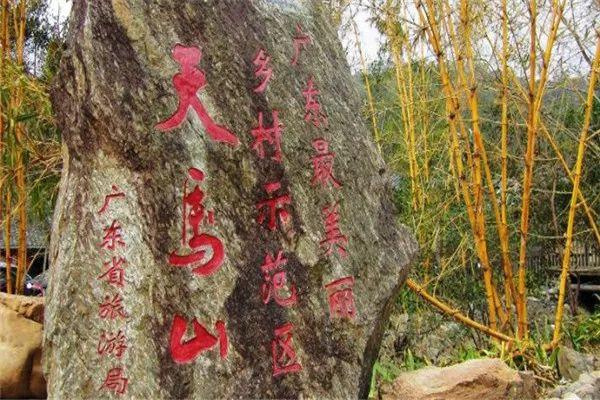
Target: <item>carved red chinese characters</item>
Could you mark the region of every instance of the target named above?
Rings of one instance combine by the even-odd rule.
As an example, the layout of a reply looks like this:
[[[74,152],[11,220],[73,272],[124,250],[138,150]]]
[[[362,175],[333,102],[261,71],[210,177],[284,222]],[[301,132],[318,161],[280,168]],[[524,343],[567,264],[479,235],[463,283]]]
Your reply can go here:
[[[127,262],[124,257],[117,255],[118,249],[126,246],[121,225],[115,218],[110,225],[105,227],[101,248],[112,253],[111,259],[103,263],[103,272],[96,278],[117,289],[125,287],[125,266]],[[97,353],[101,356],[113,356],[120,359],[127,349],[126,338],[123,332],[120,328],[116,333],[102,331],[97,346]],[[99,306],[98,316],[102,319],[111,321],[119,319],[123,320],[127,318],[120,292],[113,295],[106,294],[103,301]],[[113,367],[108,372],[100,389],[111,391],[121,396],[127,391],[128,379],[123,376],[123,369],[119,367]],[[102,216],[109,208],[113,201],[120,200],[126,197],[124,193],[120,191],[116,185],[112,185],[111,193],[105,196],[103,205],[97,213]]]
[[[272,231],[276,229],[279,223],[283,226],[287,225],[290,221],[291,216],[287,208],[291,203],[291,196],[287,194],[276,196],[273,194],[281,189],[281,184],[278,182],[271,182],[264,185],[265,190],[270,197],[269,199],[261,201],[256,206],[259,212],[257,222],[262,225],[266,220],[268,229]]]
[[[297,24],[296,29],[296,35],[293,39],[294,54],[290,64],[295,67],[298,63],[301,51],[305,49],[311,43],[311,39],[308,35],[303,32],[300,24]]]
[[[259,93],[263,93],[272,77],[273,70],[269,65],[271,58],[263,49],[260,49],[253,61],[253,63],[256,67],[255,71],[255,75],[257,78],[261,78],[261,82],[258,86],[254,88],[254,92]]]
[[[221,266],[224,260],[225,254],[224,248],[220,239],[201,231],[202,226],[206,220],[208,224],[214,224],[214,213],[207,211],[204,206],[205,195],[197,183],[190,192],[188,186],[190,182],[202,182],[204,179],[204,173],[196,168],[190,168],[184,187],[182,234],[182,244],[186,245],[188,226],[191,230],[192,236],[187,244],[191,248],[193,252],[183,255],[172,252],[169,257],[169,264],[176,267],[193,267],[192,272],[197,275],[202,276],[208,276],[216,272]],[[206,260],[207,252],[211,255]]]
[[[321,92],[315,88],[312,76],[308,81],[307,86],[302,92],[305,99],[305,121],[311,123],[318,128],[322,126],[325,127],[329,124],[328,123],[327,117],[322,110],[321,105],[317,97]]]
[[[350,276],[336,280],[330,283],[325,286],[327,293],[330,315],[332,319],[338,318],[339,319],[354,319],[356,315],[356,310],[353,291],[354,282],[354,278]]]
[[[180,72],[173,77],[173,83],[179,98],[179,105],[177,111],[170,117],[156,126],[156,128],[162,131],[166,131],[174,129],[181,125],[185,118],[189,109],[193,109],[198,116],[211,139],[218,142],[223,142],[232,145],[238,145],[239,141],[237,137],[224,127],[218,125],[214,122],[197,96],[197,92],[206,86],[206,78],[204,72],[197,67],[202,57],[202,52],[200,48],[194,47],[186,47],[180,44],[176,44],[172,52],[173,59],[180,65]]]
[[[317,155],[312,158],[313,168],[313,178],[311,182],[313,186],[319,184],[323,187],[327,187],[329,183],[335,188],[339,188],[341,185],[334,176],[333,173],[334,153],[329,152],[329,143],[323,139],[317,139],[313,141],[313,147],[316,151]]]
[[[128,383],[128,379],[123,376],[123,369],[119,367],[120,368],[114,368],[108,371],[107,375],[104,382],[101,387],[101,389],[105,389],[113,392],[119,395],[125,394],[127,387]]]
[[[98,279],[105,280],[108,284],[119,287],[124,287],[125,278],[125,274],[124,265],[128,262],[122,257],[113,257],[112,260],[104,263],[105,271],[102,275],[101,274]]]
[[[184,342],[182,341],[187,329],[187,320],[181,316],[176,315],[173,320],[170,337],[170,350],[173,360],[178,363],[189,363],[193,361],[202,353],[211,349],[219,344],[219,353],[222,359],[228,355],[228,339],[224,322],[218,320],[215,327],[218,336],[216,337],[209,333],[195,318],[192,322],[194,334],[193,338]]]
[[[297,355],[293,347],[293,326],[290,322],[275,329],[274,334],[275,337],[272,341],[272,351],[273,373],[274,377],[279,375],[298,372],[302,370],[302,367],[298,360]]]
[[[127,317],[124,308],[122,304],[122,299],[119,294],[115,294],[111,299],[110,295],[105,295],[104,302],[100,304],[99,309],[99,314],[100,318],[113,320],[119,318],[123,319]]]
[[[283,256],[283,252],[279,251],[275,257],[268,253],[261,268],[263,275],[264,282],[261,288],[262,299],[264,304],[268,304],[272,297],[278,305],[285,307],[293,306],[297,301],[296,285],[292,285],[288,288],[287,279],[287,273],[281,269],[287,264],[287,259]],[[286,296],[285,292],[290,294]]]
[[[346,255],[346,250],[345,245],[348,241],[347,237],[341,233],[339,226],[339,204],[335,203],[326,207],[322,210],[325,228],[325,237],[321,242],[321,247],[325,250],[325,255],[329,256],[335,251],[344,258]]]
[[[259,111],[258,122],[258,127],[257,127],[251,131],[254,141],[252,144],[252,149],[256,151],[259,158],[263,159],[265,156],[265,143],[268,143],[273,149],[273,154],[272,159],[278,162],[281,162],[281,138],[283,130],[283,124],[280,123],[278,111],[272,111],[272,120],[273,122],[271,127],[267,128],[263,126],[263,113]]]
[[[105,332],[102,333],[97,347],[98,354],[102,356],[105,355],[113,355],[118,358],[122,357],[122,356],[127,348],[126,341],[126,337],[120,329],[117,333],[113,334]]]
[[[104,236],[101,245],[102,248],[113,251],[118,247],[125,247],[125,243],[123,239],[123,235],[121,225],[115,220],[113,220],[112,224],[104,228]]]
[[[119,190],[117,186],[113,184],[111,194],[105,196],[105,200],[102,207],[101,208],[98,213],[103,214],[108,208],[111,202],[120,198],[125,198],[125,194]]]

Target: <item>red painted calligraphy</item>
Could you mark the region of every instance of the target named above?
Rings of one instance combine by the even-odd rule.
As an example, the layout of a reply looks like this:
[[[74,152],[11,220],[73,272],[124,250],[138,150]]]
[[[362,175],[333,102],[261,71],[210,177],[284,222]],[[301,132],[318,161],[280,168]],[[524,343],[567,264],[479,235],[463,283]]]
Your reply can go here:
[[[113,320],[117,318],[121,318],[123,319],[127,317],[124,308],[122,304],[122,299],[119,294],[115,294],[111,300],[110,295],[105,295],[104,302],[100,304],[99,311],[99,315],[101,319],[109,319]]]
[[[101,247],[112,251],[119,247],[125,247],[125,243],[123,239],[122,233],[122,229],[119,223],[115,220],[113,220],[112,224],[104,228],[104,234],[103,241]]]
[[[285,208],[291,204],[291,197],[288,193],[284,195],[274,196],[269,199],[261,201],[256,206],[259,212],[257,222],[262,225],[266,220],[268,229],[272,231],[276,229],[278,222],[283,226],[287,225],[290,221],[291,215]],[[271,196],[282,187],[279,182],[273,182],[265,185],[264,187],[268,195]]]
[[[119,190],[117,186],[113,184],[111,194],[105,196],[105,199],[103,205],[99,211],[97,213],[102,214],[107,210],[109,206],[112,201],[121,198],[125,198],[125,194]]]
[[[290,322],[275,329],[274,333],[275,337],[272,341],[273,377],[278,376],[283,374],[299,372],[302,368],[292,344],[293,336],[293,326]]]
[[[126,337],[120,329],[117,333],[113,334],[105,332],[102,333],[97,347],[98,354],[102,356],[105,355],[113,355],[119,358],[121,358],[127,348],[126,341]]]
[[[354,319],[356,315],[356,310],[353,291],[354,279],[351,275],[337,280],[330,283],[325,286],[327,293],[329,306],[330,316],[333,320],[335,318],[342,319]]]
[[[211,334],[196,319],[192,320],[194,335],[193,339],[182,341],[187,329],[188,322],[182,316],[176,315],[173,320],[170,337],[170,350],[173,360],[177,363],[189,363],[195,360],[201,353],[209,350],[219,344],[219,351],[221,358],[226,358],[228,353],[228,339],[224,322],[219,320],[215,326],[218,336],[217,338]]]
[[[100,389],[105,389],[113,392],[119,395],[121,395],[125,393],[127,389],[128,381],[123,375],[123,368],[114,368],[109,370],[104,382]]]
[[[265,156],[265,151],[264,146],[266,142],[273,147],[273,154],[272,159],[278,162],[281,162],[281,139],[283,128],[283,124],[280,123],[278,116],[278,111],[272,111],[272,117],[273,123],[271,127],[267,128],[263,126],[263,113],[259,111],[258,122],[258,127],[251,131],[254,141],[251,148],[256,151],[258,155],[262,160]]]
[[[122,257],[113,257],[111,261],[104,263],[104,266],[106,270],[103,274],[98,277],[98,279],[102,279],[111,285],[119,287],[124,287],[125,274],[124,265],[128,262]]]
[[[177,128],[184,120],[190,108],[194,110],[198,116],[211,139],[218,142],[223,142],[232,145],[238,145],[239,141],[237,137],[224,127],[218,125],[214,122],[197,96],[197,92],[206,86],[206,78],[204,72],[197,67],[202,57],[202,52],[200,48],[196,47],[186,47],[180,44],[176,44],[172,52],[172,57],[180,66],[180,72],[174,76],[173,82],[179,98],[179,105],[177,111],[170,117],[156,126],[157,130],[168,131]]]
[[[312,186],[319,184],[326,188],[329,183],[336,188],[342,186],[336,179],[333,174],[334,153],[329,152],[329,143],[323,139],[317,139],[313,141],[313,146],[316,151],[317,155],[312,158],[314,176],[313,174]]]
[[[257,78],[261,78],[261,82],[258,86],[254,88],[254,92],[259,93],[263,93],[272,77],[273,70],[269,65],[271,58],[263,49],[260,49],[253,61],[253,63],[256,67],[255,71],[255,75]]]
[[[320,94],[320,91],[315,88],[312,76],[308,81],[307,86],[302,92],[304,97],[306,101],[305,108],[305,121],[311,123],[318,128],[322,126],[325,127],[328,125],[327,117],[321,109],[321,105],[316,97]]]
[[[262,299],[264,304],[268,304],[272,297],[280,306],[287,307],[297,304],[297,296],[295,284],[288,288],[286,272],[281,270],[287,263],[287,259],[283,256],[283,252],[279,251],[276,256],[270,254],[266,254],[264,262],[261,268],[263,275],[264,282],[261,288]],[[285,292],[289,293],[286,298]]]
[[[325,238],[320,242],[321,246],[324,250],[326,255],[331,255],[335,251],[344,258],[346,255],[345,245],[348,241],[347,237],[341,233],[339,226],[340,217],[339,214],[339,204],[335,203],[322,209],[325,227]]]
[[[294,55],[291,61],[291,66],[297,66],[300,55],[301,50],[304,50],[310,43],[311,45],[311,40],[310,36],[304,33],[300,24],[297,24],[296,29],[296,35],[293,39]]]
[[[190,254],[182,255],[172,252],[169,257],[169,264],[176,267],[193,267],[192,272],[197,275],[202,276],[208,276],[216,272],[221,266],[223,262],[225,254],[223,245],[220,239],[200,231],[206,217],[208,224],[214,223],[214,216],[213,212],[207,212],[204,206],[204,201],[205,195],[197,183],[192,191],[188,191],[188,185],[190,181],[201,182],[204,180],[204,173],[196,168],[190,168],[188,172],[189,176],[184,183],[183,215],[182,243],[185,247],[187,238],[188,224],[191,229],[192,236],[187,244],[194,251]],[[210,248],[212,254],[209,259],[205,260],[207,252]]]

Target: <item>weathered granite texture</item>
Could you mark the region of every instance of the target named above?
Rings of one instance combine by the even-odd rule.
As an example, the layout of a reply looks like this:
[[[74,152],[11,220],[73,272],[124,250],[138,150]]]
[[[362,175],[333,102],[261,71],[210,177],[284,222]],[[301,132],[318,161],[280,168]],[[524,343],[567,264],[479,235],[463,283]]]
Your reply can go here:
[[[64,167],[51,242],[52,271],[46,311],[45,362],[50,398],[118,398],[101,387],[109,369],[121,365],[129,382],[125,398],[365,398],[390,306],[418,249],[411,234],[397,223],[386,169],[361,115],[361,100],[334,28],[321,2],[213,0],[74,0],[67,49],[52,97],[64,139]],[[180,248],[183,184],[190,166],[205,171],[206,206],[215,211],[216,224],[204,229],[224,242],[226,258],[221,268],[209,277],[197,277],[187,268],[174,268],[168,264],[169,253]],[[238,147],[211,141],[199,119],[190,111],[181,127],[164,134],[154,127],[177,109],[177,95],[171,82],[179,67],[170,54],[175,43],[200,47],[204,53],[198,66],[206,75],[207,85],[197,94],[213,119],[240,138]],[[192,364],[175,364],[169,351],[169,337],[174,314],[197,319],[212,333],[217,319],[225,322],[229,340],[229,354],[224,360],[215,349],[203,353]],[[283,250],[288,260],[286,277],[297,286],[298,304],[285,309],[274,302],[264,305],[259,292],[263,279],[260,268],[266,253]],[[258,225],[256,203],[265,197],[263,184],[278,180],[291,195],[294,237]],[[125,287],[116,290],[98,278],[110,254],[100,248],[104,229],[114,218],[122,225],[126,246],[118,253],[127,259]],[[278,110],[284,126],[281,163],[259,158],[250,146],[259,111],[264,112],[269,125],[271,110]],[[293,344],[303,371],[273,377],[271,350],[274,329],[289,321],[294,325]],[[357,317],[353,320],[330,318],[324,285],[342,276],[353,276]],[[340,189],[311,187],[314,138],[326,137],[335,156],[334,174],[343,185]],[[325,234],[321,209],[335,200],[340,202],[340,230],[348,237],[347,257],[325,256],[319,244]],[[328,128],[317,128],[304,120],[305,100],[302,91],[311,75],[320,93],[319,100],[328,117]],[[121,359],[98,355],[97,346],[101,332],[123,329],[128,347]],[[264,94],[255,94],[254,57],[261,47],[270,53],[273,76]],[[106,321],[99,318],[99,306],[106,294],[121,293],[127,321]],[[313,38],[296,68],[290,65],[297,22]],[[126,200],[112,202],[109,214],[97,212],[114,184],[127,195]]]

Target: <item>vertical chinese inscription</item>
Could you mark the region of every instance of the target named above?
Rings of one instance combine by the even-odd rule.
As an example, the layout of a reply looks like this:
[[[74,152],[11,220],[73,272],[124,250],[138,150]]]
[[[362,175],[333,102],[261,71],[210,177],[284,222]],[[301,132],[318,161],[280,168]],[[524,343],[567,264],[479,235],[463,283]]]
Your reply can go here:
[[[337,191],[342,188],[342,184],[335,175],[334,169],[335,153],[331,151],[329,141],[320,135],[311,142],[315,153],[311,159],[312,173],[311,185],[315,188],[319,187],[324,190],[333,190]],[[322,252],[326,257],[331,257],[337,254],[342,258],[347,257],[347,250],[348,238],[342,231],[341,226],[340,204],[337,202],[321,205],[321,214],[324,230],[322,239],[319,244]],[[354,277],[350,276],[337,279],[325,285],[327,301],[329,305],[330,319],[344,319],[353,320],[356,316],[356,312],[353,289],[354,285]],[[324,110],[319,99],[321,92],[318,88],[313,76],[309,76],[305,87],[302,92],[304,99],[304,120],[314,129],[320,130],[328,128],[329,124],[328,116]],[[301,50],[311,43],[310,37],[303,32],[299,23],[296,28],[296,35],[293,39],[294,47],[294,56],[292,60],[292,65],[297,65]],[[341,289],[335,290],[341,285]]]
[[[222,266],[225,256],[225,249],[220,239],[203,231],[202,229],[215,224],[215,211],[205,209],[206,193],[199,187],[205,179],[204,172],[196,168],[189,168],[183,187],[181,243],[183,247],[188,247],[191,251],[179,252],[173,251],[169,257],[169,264],[174,267],[192,267],[192,273],[200,277],[205,277],[215,274]],[[190,340],[184,340],[188,325],[187,319],[181,315],[175,315],[171,324],[170,341],[170,353],[173,360],[179,364],[190,363],[203,353],[209,351],[218,345],[219,353],[222,358],[226,358],[228,353],[228,339],[225,322],[220,320],[216,322],[215,327],[216,336],[212,334],[195,318],[191,319],[194,335]]]
[[[108,256],[107,260],[102,263],[102,269],[96,279],[101,282],[107,290],[98,308],[98,317],[111,325],[115,330],[111,332],[103,330],[99,337],[97,348],[97,352],[100,357],[113,357],[119,359],[124,355],[127,349],[127,339],[124,333],[122,325],[113,325],[126,320],[128,316],[122,301],[121,290],[126,286],[126,271],[127,259],[120,253],[126,246],[123,228],[118,220],[111,218],[109,212],[112,204],[116,201],[126,200],[126,194],[113,184],[111,192],[105,196],[104,201],[98,212],[101,217],[107,215],[112,222],[104,227],[102,240],[99,246],[102,252]],[[99,389],[121,395],[127,392],[129,380],[125,375],[125,370],[122,365],[116,365],[107,372]]]

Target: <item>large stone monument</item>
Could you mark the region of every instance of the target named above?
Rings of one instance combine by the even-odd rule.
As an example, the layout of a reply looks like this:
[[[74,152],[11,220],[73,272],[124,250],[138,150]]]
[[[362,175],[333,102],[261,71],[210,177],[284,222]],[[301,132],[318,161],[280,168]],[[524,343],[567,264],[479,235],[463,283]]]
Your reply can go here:
[[[388,314],[417,249],[413,237],[397,223],[386,168],[362,119],[360,97],[332,23],[321,1],[251,0],[74,0],[67,49],[52,97],[64,139],[64,168],[54,220],[51,255],[52,265],[46,317],[44,360],[50,398],[199,398],[365,398]]]

